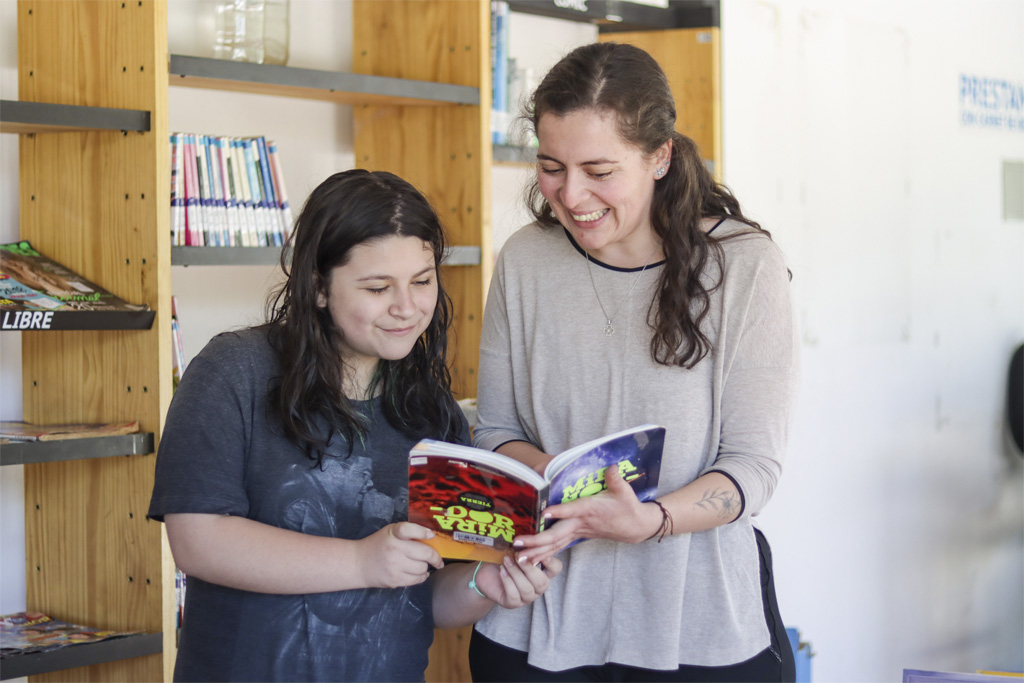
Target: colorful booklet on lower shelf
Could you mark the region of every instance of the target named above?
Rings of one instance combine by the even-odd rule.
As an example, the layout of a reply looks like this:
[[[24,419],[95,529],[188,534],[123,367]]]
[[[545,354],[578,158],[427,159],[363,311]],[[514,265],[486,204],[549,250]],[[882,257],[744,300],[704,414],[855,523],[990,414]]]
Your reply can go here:
[[[33,424],[20,421],[0,421],[0,438],[9,439],[13,441],[50,441],[120,435],[137,433],[139,429],[139,422],[87,423],[48,424],[47,425]]]
[[[143,632],[126,632],[96,629],[66,622],[52,618],[45,614],[34,612],[20,612],[0,616],[0,657],[4,658],[19,655],[48,651],[69,646],[90,643],[136,635]]]
[[[547,506],[567,502],[599,493],[606,488],[605,470],[615,465],[641,500],[652,500],[656,494],[665,436],[665,427],[647,424],[606,436],[569,449],[552,459],[542,475],[512,458],[487,450],[426,439],[418,443],[409,455],[409,520],[433,530],[436,536],[427,542],[445,558],[500,563],[505,555],[510,554],[515,536],[537,534],[545,528],[543,513]]]

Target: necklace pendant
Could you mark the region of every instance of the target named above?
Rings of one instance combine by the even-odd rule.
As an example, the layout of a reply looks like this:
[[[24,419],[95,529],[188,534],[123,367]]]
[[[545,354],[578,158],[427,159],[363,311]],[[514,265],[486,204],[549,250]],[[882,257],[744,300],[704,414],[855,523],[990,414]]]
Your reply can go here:
[[[604,332],[605,336],[612,336],[615,331],[611,320],[609,320],[604,328]]]

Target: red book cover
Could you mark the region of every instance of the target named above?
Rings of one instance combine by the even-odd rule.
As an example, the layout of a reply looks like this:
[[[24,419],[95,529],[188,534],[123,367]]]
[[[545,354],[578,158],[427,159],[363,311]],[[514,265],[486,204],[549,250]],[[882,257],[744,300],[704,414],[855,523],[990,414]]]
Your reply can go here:
[[[512,553],[512,542],[517,534],[536,534],[542,521],[541,514],[547,502],[547,485],[543,478],[525,466],[503,455],[424,439],[410,453],[409,484],[409,520],[435,531],[435,537],[427,542],[445,558],[500,563],[505,555]]]

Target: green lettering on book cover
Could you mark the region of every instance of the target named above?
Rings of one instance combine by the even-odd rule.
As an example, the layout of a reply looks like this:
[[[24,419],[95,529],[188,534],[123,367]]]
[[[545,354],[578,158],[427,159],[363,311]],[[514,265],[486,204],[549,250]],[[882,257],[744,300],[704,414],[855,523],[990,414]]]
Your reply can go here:
[[[605,481],[605,467],[596,471],[588,473],[569,486],[563,488],[562,493],[561,503],[571,502],[579,498],[587,497],[599,493],[607,488]],[[618,463],[619,470],[625,480],[629,481],[637,477],[637,467],[630,460],[624,460]]]
[[[442,514],[435,514],[434,519],[442,530],[449,531],[457,530],[473,534],[495,538],[502,538],[508,542],[512,541],[514,534],[513,522],[510,518],[500,514],[477,510],[472,510],[460,505],[453,505],[446,508],[433,507],[429,509]]]

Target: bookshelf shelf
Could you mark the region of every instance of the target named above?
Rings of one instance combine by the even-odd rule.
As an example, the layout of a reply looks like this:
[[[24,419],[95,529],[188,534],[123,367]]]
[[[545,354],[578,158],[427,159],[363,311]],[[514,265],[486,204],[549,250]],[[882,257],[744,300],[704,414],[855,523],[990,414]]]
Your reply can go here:
[[[342,104],[383,106],[390,105],[461,105],[480,106],[480,90],[474,87],[388,77],[325,71],[284,66],[255,64],[217,59],[178,55],[170,55],[170,85],[330,101]]]
[[[104,641],[69,646],[51,651],[25,654],[5,657],[0,672],[0,680],[5,680],[30,676],[161,653],[163,649],[163,634],[153,633],[130,636]]]
[[[24,134],[70,132],[77,132],[93,130],[106,130],[146,132],[150,130],[150,112],[137,110],[81,106],[10,100],[0,100],[0,133]]]
[[[214,247],[172,246],[171,251],[171,265],[182,266],[214,266],[225,265],[229,266],[252,265],[278,265],[283,247]]]
[[[132,434],[49,441],[19,442],[0,444],[0,466],[33,464],[37,463],[122,456],[152,454],[154,450],[154,435],[150,433],[137,433]]]
[[[155,317],[155,310],[127,311],[7,311],[0,312],[0,332],[52,331],[117,330],[147,330],[151,328]]]

